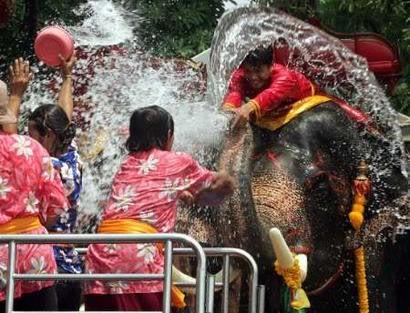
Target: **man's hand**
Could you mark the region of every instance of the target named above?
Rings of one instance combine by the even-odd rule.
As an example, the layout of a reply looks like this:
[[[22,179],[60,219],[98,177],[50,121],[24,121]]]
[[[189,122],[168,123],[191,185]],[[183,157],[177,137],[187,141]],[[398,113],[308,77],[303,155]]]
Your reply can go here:
[[[72,72],[74,65],[76,61],[76,57],[75,52],[74,52],[68,61],[64,59],[60,54],[59,57],[61,61],[61,69],[63,78],[70,77],[71,77]]]
[[[21,98],[24,94],[33,75],[30,71],[29,62],[22,59],[24,58],[20,58],[15,60],[13,64],[10,67],[10,90],[11,96],[16,96]]]
[[[255,107],[249,102],[243,105],[239,108],[235,110],[236,116],[233,121],[232,124],[232,130],[238,130],[244,128],[248,122],[254,118],[254,115]]]

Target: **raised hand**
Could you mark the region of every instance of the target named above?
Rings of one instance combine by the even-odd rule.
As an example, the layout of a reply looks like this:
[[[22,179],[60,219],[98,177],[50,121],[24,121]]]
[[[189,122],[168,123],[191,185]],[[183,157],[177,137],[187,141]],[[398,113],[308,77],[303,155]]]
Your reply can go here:
[[[72,76],[71,76],[76,59],[75,52],[72,55],[69,60],[65,60],[60,54],[59,56],[61,63],[61,71],[63,78],[63,82],[59,94],[58,103],[61,108],[65,111],[70,121],[71,121],[73,112],[73,108],[74,102],[73,104],[72,85]]]
[[[33,75],[30,70],[29,63],[28,61],[24,61],[23,58],[20,58],[15,60],[13,64],[10,67],[10,92],[11,96],[15,96],[22,97],[24,94]]]
[[[72,72],[74,65],[76,61],[76,58],[75,51],[70,58],[69,60],[65,60],[60,54],[59,57],[61,61],[61,69],[63,77],[63,78],[70,77],[71,77]]]

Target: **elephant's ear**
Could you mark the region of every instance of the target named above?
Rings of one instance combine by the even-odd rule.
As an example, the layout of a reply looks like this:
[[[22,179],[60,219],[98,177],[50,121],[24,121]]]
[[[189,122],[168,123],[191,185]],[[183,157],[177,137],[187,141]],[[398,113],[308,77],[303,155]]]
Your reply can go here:
[[[378,239],[378,234],[382,234],[385,230],[389,231],[391,236],[402,234],[410,229],[410,205],[409,207],[410,199],[410,194],[404,194],[398,198],[393,201],[387,206],[380,210],[379,210],[378,214],[371,217],[365,222],[365,226],[363,235],[364,237],[363,241],[365,245],[370,243],[370,242]]]

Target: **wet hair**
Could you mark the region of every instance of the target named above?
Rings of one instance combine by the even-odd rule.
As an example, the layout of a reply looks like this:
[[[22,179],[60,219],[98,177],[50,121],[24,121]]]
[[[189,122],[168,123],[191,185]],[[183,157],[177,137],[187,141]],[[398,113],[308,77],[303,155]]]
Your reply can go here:
[[[43,138],[47,133],[48,131],[52,131],[56,135],[57,139],[52,151],[49,152],[52,154],[58,152],[65,152],[71,143],[75,136],[76,132],[76,127],[74,123],[70,123],[70,121],[65,112],[61,107],[53,104],[46,104],[36,108],[29,116],[29,121],[32,122],[35,128]]]
[[[129,152],[133,152],[148,151],[154,148],[164,149],[168,139],[169,134],[174,134],[174,122],[170,113],[164,109],[158,106],[148,106],[135,110],[130,118],[129,137],[126,142],[126,147]]]
[[[259,67],[263,65],[271,65],[273,61],[273,50],[272,46],[265,47],[261,46],[249,52],[243,61],[241,65],[242,66]]]

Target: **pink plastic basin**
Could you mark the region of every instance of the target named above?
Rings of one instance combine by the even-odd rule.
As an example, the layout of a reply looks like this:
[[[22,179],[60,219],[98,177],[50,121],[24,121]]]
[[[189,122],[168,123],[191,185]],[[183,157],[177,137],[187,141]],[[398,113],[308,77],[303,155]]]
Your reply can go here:
[[[73,53],[74,49],[74,42],[73,38],[69,32],[60,27],[56,26],[49,26],[42,29],[38,34],[35,41],[34,47],[35,53],[39,59],[48,65],[54,67],[58,67],[61,63],[59,56],[59,54],[63,56],[67,61]]]

